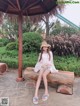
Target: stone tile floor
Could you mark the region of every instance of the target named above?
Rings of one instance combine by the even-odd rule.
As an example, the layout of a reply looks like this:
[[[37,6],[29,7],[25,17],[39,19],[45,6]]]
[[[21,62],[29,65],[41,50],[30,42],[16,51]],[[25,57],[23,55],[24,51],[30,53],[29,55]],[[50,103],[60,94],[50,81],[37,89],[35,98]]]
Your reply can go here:
[[[26,79],[25,81],[21,82],[16,82],[17,74],[17,70],[15,69],[9,69],[9,72],[6,72],[2,75],[0,75],[0,98],[4,97],[8,97],[9,99],[9,106],[80,106],[80,78],[75,78],[73,90],[73,95],[68,95],[57,93],[56,94],[56,89],[49,86],[49,95],[50,93],[49,99],[45,102],[44,103],[41,99],[42,94],[43,96],[44,90],[45,89],[40,89],[39,92],[39,103],[38,105],[34,105],[32,102],[32,98],[34,94],[35,88],[34,82],[32,80]]]

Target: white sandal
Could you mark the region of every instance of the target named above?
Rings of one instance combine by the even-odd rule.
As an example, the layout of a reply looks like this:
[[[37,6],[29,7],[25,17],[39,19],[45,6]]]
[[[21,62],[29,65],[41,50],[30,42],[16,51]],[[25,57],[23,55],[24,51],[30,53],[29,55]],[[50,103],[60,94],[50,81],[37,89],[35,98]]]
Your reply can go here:
[[[45,101],[48,99],[49,95],[48,93],[48,95],[44,94],[42,97],[42,100]]]
[[[38,97],[33,97],[33,102],[34,104],[38,104]]]

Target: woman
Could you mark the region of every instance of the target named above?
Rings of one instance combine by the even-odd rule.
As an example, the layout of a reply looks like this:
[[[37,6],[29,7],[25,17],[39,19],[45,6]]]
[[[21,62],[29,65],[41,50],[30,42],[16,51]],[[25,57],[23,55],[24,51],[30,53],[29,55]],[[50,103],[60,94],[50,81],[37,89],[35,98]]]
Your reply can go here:
[[[38,61],[35,66],[34,71],[35,72],[39,72],[38,80],[37,80],[35,92],[33,99],[33,103],[36,104],[38,104],[38,98],[39,100],[38,95],[38,91],[40,84],[42,77],[43,79],[43,80],[45,88],[45,92],[42,97],[42,100],[45,101],[47,100],[49,96],[48,89],[47,76],[50,72],[53,73],[58,72],[58,71],[55,67],[53,61],[53,55],[51,51],[50,52],[50,48],[51,46],[45,41],[43,41],[41,45],[41,53],[39,54]]]

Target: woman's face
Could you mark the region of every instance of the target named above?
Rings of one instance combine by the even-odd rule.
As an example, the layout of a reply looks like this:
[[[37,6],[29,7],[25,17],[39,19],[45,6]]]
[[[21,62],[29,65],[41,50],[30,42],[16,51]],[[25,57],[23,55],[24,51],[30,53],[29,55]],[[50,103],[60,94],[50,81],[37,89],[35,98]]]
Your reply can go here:
[[[47,51],[48,47],[44,46],[43,49],[43,51]]]

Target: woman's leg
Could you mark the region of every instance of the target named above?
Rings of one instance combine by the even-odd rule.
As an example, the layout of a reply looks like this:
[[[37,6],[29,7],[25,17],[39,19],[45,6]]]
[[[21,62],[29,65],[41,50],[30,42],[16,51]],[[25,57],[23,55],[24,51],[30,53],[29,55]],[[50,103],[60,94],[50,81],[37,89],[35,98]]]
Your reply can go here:
[[[49,71],[44,71],[43,76],[43,80],[45,88],[45,94],[48,95],[49,93],[48,92],[48,88],[47,75],[51,72]]]
[[[35,95],[33,96],[38,97],[38,90],[41,82],[43,71],[44,70],[40,70],[38,78],[36,84]]]

